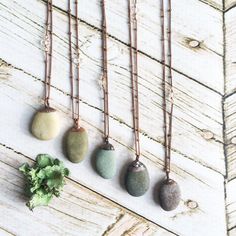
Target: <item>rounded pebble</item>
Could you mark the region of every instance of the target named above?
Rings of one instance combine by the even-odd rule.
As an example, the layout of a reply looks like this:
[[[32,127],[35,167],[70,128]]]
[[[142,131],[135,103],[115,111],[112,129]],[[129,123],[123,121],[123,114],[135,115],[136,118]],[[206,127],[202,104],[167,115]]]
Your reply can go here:
[[[96,154],[96,169],[99,175],[104,178],[106,179],[110,179],[115,176],[116,170],[116,160],[114,147],[111,144],[107,143],[100,148],[99,148]]]
[[[134,161],[128,167],[125,179],[125,185],[127,190],[130,195],[137,197],[144,195],[148,189],[149,188],[150,180],[148,172],[146,166],[142,163],[138,161]]]
[[[78,163],[84,160],[86,154],[88,150],[88,136],[86,131],[84,128],[80,127],[81,128],[73,128],[68,131],[66,138],[66,147],[67,155],[69,160],[74,163]]]
[[[162,184],[159,191],[159,198],[161,207],[166,211],[170,211],[176,209],[179,204],[181,194],[179,186],[174,180],[170,179],[169,180],[165,180]]]
[[[49,140],[55,138],[58,134],[60,130],[60,121],[58,112],[55,109],[51,108],[45,108],[43,109],[38,111],[35,115],[33,119],[31,130],[32,134],[37,138],[41,140]]]

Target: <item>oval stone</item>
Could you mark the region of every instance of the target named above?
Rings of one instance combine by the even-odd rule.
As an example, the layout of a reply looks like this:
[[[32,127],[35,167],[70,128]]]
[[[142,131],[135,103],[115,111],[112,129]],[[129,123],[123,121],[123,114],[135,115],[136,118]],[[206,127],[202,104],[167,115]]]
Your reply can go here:
[[[66,149],[68,157],[69,160],[74,163],[78,163],[84,160],[86,154],[88,150],[88,136],[86,130],[83,128],[81,127],[77,129],[76,128],[72,128],[72,129],[68,131],[66,138]]]
[[[99,175],[104,178],[106,179],[110,179],[115,176],[116,170],[116,160],[114,147],[109,143],[107,143],[100,148],[99,148],[96,154],[96,169]]]
[[[60,130],[60,120],[58,112],[54,109],[49,107],[38,111],[35,115],[32,122],[31,131],[33,135],[37,138],[41,140],[49,140],[55,138],[58,134]]]
[[[149,187],[150,181],[148,172],[146,166],[142,163],[138,161],[134,161],[128,167],[125,179],[125,185],[127,190],[130,195],[137,197],[141,196],[145,194]]]
[[[170,211],[176,209],[179,204],[181,195],[181,192],[179,186],[174,180],[170,179],[169,180],[165,180],[162,184],[159,191],[159,198],[161,207],[166,211]]]

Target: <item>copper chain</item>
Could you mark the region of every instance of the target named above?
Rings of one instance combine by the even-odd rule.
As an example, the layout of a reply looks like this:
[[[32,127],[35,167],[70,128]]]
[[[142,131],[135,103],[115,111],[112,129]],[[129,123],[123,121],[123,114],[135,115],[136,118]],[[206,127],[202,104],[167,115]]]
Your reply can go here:
[[[138,86],[138,57],[137,32],[137,14],[136,16],[137,8],[137,1],[135,0],[129,0],[128,10],[129,14],[129,26],[130,48],[130,56],[131,72],[132,94],[132,98],[133,120],[134,128],[135,144],[136,160],[138,161],[140,157],[140,139],[139,134],[140,130],[139,125],[139,107]]]
[[[76,45],[76,49],[74,59],[76,60],[75,65],[76,63],[76,77],[75,79],[74,72],[73,54],[72,39],[72,23],[71,4],[71,0],[68,0],[68,8],[69,28],[69,51],[70,71],[70,80],[71,90],[72,110],[72,118],[74,121],[75,127],[78,128],[80,127],[80,82],[80,72],[79,67],[80,69],[80,65],[79,58],[80,60],[79,43],[79,31],[78,26],[79,22],[78,17],[78,0],[75,0],[75,27],[76,39],[75,43]],[[76,95],[75,92],[75,81],[76,83]]]
[[[52,66],[52,52],[53,42],[52,38],[53,30],[53,26],[52,7],[52,0],[48,0],[47,3],[46,23],[46,30],[44,42],[45,58],[45,90],[44,101],[45,107],[49,107],[50,91],[51,82]]]
[[[162,55],[162,62],[163,96],[163,106],[164,128],[164,135],[165,157],[165,170],[167,178],[168,179],[169,179],[170,167],[171,153],[172,131],[173,108],[174,104],[173,97],[173,90],[172,69],[172,63],[171,30],[171,0],[168,0],[168,10],[167,8],[168,16],[168,24],[167,33],[168,41],[167,39],[168,45],[167,49],[168,65],[168,82],[166,79],[166,62],[165,33],[165,19],[164,0],[161,0],[161,7],[160,11],[161,17],[161,33]],[[168,100],[168,96],[169,94],[169,98]],[[168,103],[169,100],[169,105]]]
[[[104,98],[104,136],[105,142],[108,142],[109,136],[109,102],[108,89],[108,68],[107,49],[107,32],[106,13],[105,0],[102,0],[102,49],[103,65],[102,70],[103,76],[102,74],[102,79]]]

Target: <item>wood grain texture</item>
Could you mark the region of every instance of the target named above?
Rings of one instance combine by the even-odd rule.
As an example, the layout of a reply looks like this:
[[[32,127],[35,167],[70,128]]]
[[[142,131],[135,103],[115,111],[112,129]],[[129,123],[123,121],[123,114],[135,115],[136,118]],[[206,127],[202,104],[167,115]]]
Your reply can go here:
[[[25,207],[25,202],[27,198],[24,194],[23,190],[24,182],[23,176],[19,173],[18,168],[23,162],[33,163],[31,159],[24,155],[1,145],[0,148],[0,182],[3,192],[0,197],[0,202],[1,206],[0,210],[1,216],[5,215],[0,222],[0,228],[5,227],[0,230],[1,235],[82,235],[113,235],[107,232],[114,230],[120,235],[124,232],[132,231],[139,231],[139,235],[175,235],[156,225],[155,225],[140,217],[139,217],[95,193],[67,178],[65,189],[60,197],[54,199],[48,208],[44,207],[39,208],[31,212]],[[122,224],[123,220],[127,220],[129,224]],[[114,229],[113,225],[117,227]]]
[[[222,12],[220,11],[221,1],[210,1],[184,0],[179,3],[174,2],[174,46],[174,84],[176,101],[174,121],[174,134],[172,172],[173,178],[181,185],[182,195],[180,207],[171,213],[162,212],[156,200],[158,182],[164,177],[163,168],[163,153],[161,71],[159,42],[160,38],[159,11],[156,1],[141,1],[139,5],[140,53],[140,83],[142,160],[148,167],[152,181],[150,191],[143,198],[132,198],[124,191],[123,178],[126,164],[133,159],[133,145],[130,86],[129,57],[128,51],[126,1],[109,1],[107,10],[109,22],[109,56],[111,135],[119,159],[118,174],[112,181],[105,181],[96,175],[93,168],[93,152],[101,142],[102,118],[102,94],[100,86],[101,68],[101,42],[99,1],[81,1],[80,13],[81,73],[81,110],[83,126],[88,130],[90,141],[90,150],[87,158],[82,165],[71,164],[65,158],[62,147],[63,135],[72,123],[69,117],[70,113],[68,62],[66,1],[55,1],[54,16],[55,28],[54,35],[52,97],[52,106],[61,112],[62,130],[58,139],[45,143],[34,139],[29,132],[29,128],[32,116],[42,103],[41,96],[43,89],[43,52],[40,43],[44,33],[45,3],[41,1],[20,0],[16,1],[1,0],[0,5],[0,44],[5,46],[1,48],[0,77],[1,88],[0,101],[4,116],[0,116],[0,129],[4,131],[4,135],[0,135],[0,142],[2,146],[1,169],[1,182],[6,190],[0,198],[4,206],[3,213],[12,216],[11,225],[6,219],[0,227],[10,233],[15,234],[15,226],[26,221],[32,222],[37,229],[42,225],[42,231],[51,235],[59,233],[71,235],[113,235],[214,235],[218,236],[226,235],[224,177],[226,173],[223,144],[222,96],[224,92]],[[22,180],[16,169],[16,165],[36,156],[39,152],[47,152],[63,160],[72,172],[71,178],[61,199],[57,199],[47,208],[39,209],[32,214],[24,207],[21,188]],[[200,41],[200,47],[193,49],[188,44],[193,38]],[[126,209],[128,208],[156,224],[151,223]],[[29,229],[25,226],[19,234],[26,235]],[[10,156],[5,163],[4,156]],[[38,221],[42,215],[43,222]],[[44,223],[51,219],[49,225]],[[8,198],[9,193],[13,198]]]
[[[225,2],[225,9],[226,11],[234,7],[235,7],[236,3],[236,1],[234,0],[224,0]]]
[[[236,68],[236,51],[235,47],[236,35],[236,28],[235,24],[236,16],[236,8],[233,8],[225,13],[225,28],[226,34],[225,38],[226,42],[225,41],[226,47],[226,53],[225,57],[226,67],[226,95],[229,95],[235,92],[236,92],[236,72],[235,74]]]
[[[234,6],[236,1],[226,0],[225,5],[226,10],[225,15],[225,72],[226,70],[225,79],[225,96],[224,100],[225,128],[225,146],[227,165],[226,195],[226,205],[228,228],[228,236],[235,236],[236,234],[236,195],[236,132],[235,128],[236,112],[235,104],[236,94],[236,88],[235,90],[236,82],[235,73],[236,69],[235,65],[236,57],[236,52],[234,46],[236,41],[235,14],[236,12]]]
[[[172,47],[173,53],[173,68],[194,80],[211,88],[220,93],[223,93],[223,69],[222,62],[223,48],[222,41],[223,37],[222,30],[222,14],[211,7],[200,1],[192,0],[182,0],[181,2],[173,1],[173,8],[172,12],[173,18],[172,27],[173,43]],[[159,61],[161,60],[161,55],[160,40],[161,34],[159,8],[156,0],[149,0],[138,2],[138,16],[139,48],[142,52]],[[128,29],[127,24],[128,20],[127,7],[127,1],[116,0],[107,2],[108,32],[111,36],[126,44],[128,43]],[[82,20],[99,29],[101,28],[100,0],[94,0],[92,1],[82,1],[80,6],[79,15]],[[65,0],[55,2],[56,6],[63,11],[67,11],[67,4]],[[196,48],[191,48],[188,43],[192,40],[199,40],[200,46]],[[201,14],[193,14],[198,11]],[[185,63],[191,60],[191,63]],[[186,23],[191,21],[191,24]],[[209,28],[209,25],[214,26]]]

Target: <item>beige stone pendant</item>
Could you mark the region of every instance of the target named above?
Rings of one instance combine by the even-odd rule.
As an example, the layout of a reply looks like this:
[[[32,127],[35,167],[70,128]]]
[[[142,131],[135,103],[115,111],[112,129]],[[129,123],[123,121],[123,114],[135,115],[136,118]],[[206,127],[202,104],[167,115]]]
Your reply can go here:
[[[76,128],[74,127],[68,131],[66,138],[66,148],[67,156],[70,161],[74,163],[78,163],[84,160],[86,153],[87,155],[88,147],[88,136],[87,131],[83,128],[82,127]]]
[[[41,140],[49,140],[55,138],[58,134],[60,130],[60,120],[58,112],[54,109],[50,107],[46,107],[38,111],[37,112],[34,117],[32,122],[31,131],[33,135],[37,138]]]

